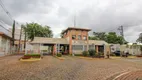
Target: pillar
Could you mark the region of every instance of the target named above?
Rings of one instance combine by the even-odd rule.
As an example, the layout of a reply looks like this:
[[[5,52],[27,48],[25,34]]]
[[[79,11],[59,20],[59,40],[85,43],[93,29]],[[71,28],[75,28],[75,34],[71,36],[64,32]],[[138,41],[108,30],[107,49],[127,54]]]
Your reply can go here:
[[[56,50],[56,44],[54,44],[53,47],[53,55],[55,55],[57,51]]]
[[[96,45],[96,53],[98,53],[98,45]]]
[[[69,53],[72,54],[72,45],[70,43],[69,48]]]

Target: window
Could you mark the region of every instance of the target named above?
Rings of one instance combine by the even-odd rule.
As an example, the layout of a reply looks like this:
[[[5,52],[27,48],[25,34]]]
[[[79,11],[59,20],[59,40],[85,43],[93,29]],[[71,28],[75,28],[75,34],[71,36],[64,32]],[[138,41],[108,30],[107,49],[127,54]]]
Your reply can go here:
[[[83,36],[83,40],[87,40],[87,37],[85,36]]]
[[[81,40],[81,35],[78,35],[78,40]]]
[[[83,45],[72,45],[72,50],[83,50]]]
[[[76,39],[76,35],[72,35],[72,39]]]

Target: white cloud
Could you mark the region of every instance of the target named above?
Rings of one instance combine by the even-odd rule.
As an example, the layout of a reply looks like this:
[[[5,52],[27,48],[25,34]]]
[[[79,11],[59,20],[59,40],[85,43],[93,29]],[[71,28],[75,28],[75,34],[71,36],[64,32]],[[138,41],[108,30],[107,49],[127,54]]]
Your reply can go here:
[[[138,35],[141,31],[141,26],[137,26],[140,25],[142,25],[142,18],[141,13],[142,15],[142,9],[141,0],[88,0],[40,0],[15,0],[3,0],[4,3],[6,7],[12,15],[14,19],[20,23],[33,22],[37,22],[43,25],[49,25],[53,31],[54,35],[54,37],[59,37],[61,31],[66,28],[70,26],[73,26],[73,21],[75,14],[76,16],[76,22],[77,22],[76,26],[79,27],[91,28],[94,31],[98,31],[96,32],[103,31],[113,31],[111,30],[117,31],[117,28],[121,25],[125,26],[124,27],[126,41],[127,40],[134,43],[138,36]],[[8,17],[5,18],[6,15],[4,13],[0,13],[0,19],[4,21],[6,23],[10,25],[11,25],[11,21],[8,18]]]

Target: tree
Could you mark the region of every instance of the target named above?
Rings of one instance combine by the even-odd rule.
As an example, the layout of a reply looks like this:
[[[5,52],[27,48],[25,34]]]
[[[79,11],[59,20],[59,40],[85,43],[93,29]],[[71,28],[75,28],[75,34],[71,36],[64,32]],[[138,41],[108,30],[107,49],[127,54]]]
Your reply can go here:
[[[100,40],[95,36],[89,36],[89,40]]]
[[[15,33],[15,19],[13,23],[12,34],[12,45],[14,46]]]
[[[135,41],[142,43],[142,33],[140,33],[138,39]]]
[[[101,40],[106,40],[106,33],[104,32],[93,32],[94,38],[96,37],[96,39]]]
[[[31,40],[32,42],[34,38],[35,37],[51,37],[49,38],[53,37],[52,29],[51,31],[49,26],[43,26],[37,23],[31,22],[33,23],[27,23],[26,26],[26,30],[25,28],[27,38]]]
[[[140,33],[138,39],[135,41],[138,42],[142,43],[142,33]],[[141,56],[142,54],[142,45],[140,45],[140,46]]]
[[[128,42],[126,41],[125,40],[122,36],[118,36],[115,32],[111,32],[107,33],[103,32],[93,32],[93,35],[95,36],[89,36],[89,39],[92,40],[103,40],[109,43],[117,44],[121,44],[126,43]]]

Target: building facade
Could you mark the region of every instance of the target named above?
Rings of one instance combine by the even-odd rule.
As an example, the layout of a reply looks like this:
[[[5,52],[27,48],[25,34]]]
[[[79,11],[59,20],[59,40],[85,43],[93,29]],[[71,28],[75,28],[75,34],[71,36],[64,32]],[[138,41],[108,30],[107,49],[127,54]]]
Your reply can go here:
[[[53,55],[57,53],[62,52],[62,54],[80,54],[84,51],[89,51],[87,50],[92,49],[96,50],[97,54],[99,52],[104,53],[104,55],[108,52],[110,52],[110,49],[109,44],[104,41],[98,40],[89,40],[88,37],[88,32],[92,30],[90,29],[80,28],[72,27],[68,27],[67,29],[62,31],[61,34],[62,34],[62,38],[51,38],[39,37],[35,37],[33,41],[29,43],[27,43],[26,48],[26,53],[41,53],[47,50],[44,50],[43,49],[43,45],[44,47],[45,49],[48,49],[46,48],[45,47],[51,47],[50,48],[50,50],[46,52],[51,52]]]

